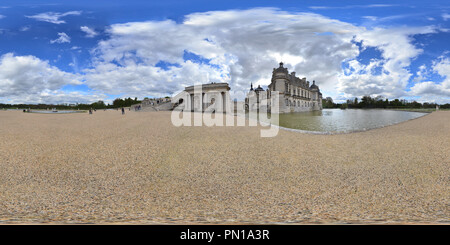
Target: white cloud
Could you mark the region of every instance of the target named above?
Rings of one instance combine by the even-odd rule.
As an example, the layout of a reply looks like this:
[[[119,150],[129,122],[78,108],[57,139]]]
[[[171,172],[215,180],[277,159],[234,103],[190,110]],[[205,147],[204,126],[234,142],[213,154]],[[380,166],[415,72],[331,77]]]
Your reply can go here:
[[[378,18],[379,17],[373,16],[363,16],[364,19],[367,19],[372,21],[376,21]]]
[[[369,16],[365,16],[363,17],[370,20],[373,22],[375,22],[370,26],[372,26],[375,24],[380,25],[385,22],[390,22],[401,19],[415,17],[419,16],[421,14],[401,14],[399,15],[392,15],[383,17]]]
[[[94,99],[101,95],[82,95],[82,93],[68,93],[61,90],[64,85],[77,85],[82,84],[78,75],[73,74],[62,71],[48,64],[48,61],[44,61],[34,56],[16,56],[10,52],[0,57],[0,102],[15,103],[57,103],[68,102],[76,99],[81,102],[85,100]]]
[[[345,9],[364,8],[378,8],[393,7],[400,6],[396,4],[368,4],[366,5],[356,5],[338,6],[311,6],[308,8],[316,10],[335,9]]]
[[[305,77],[310,81],[315,80],[325,96],[344,98],[367,95],[380,95],[391,99],[410,95],[405,91],[412,75],[409,67],[412,61],[424,51],[412,44],[412,38],[417,34],[427,34],[437,32],[434,26],[417,27],[375,28],[369,29],[316,14],[308,13],[287,12],[271,8],[259,8],[247,10],[214,11],[190,14],[180,23],[171,20],[159,21],[133,22],[111,25],[107,30],[110,39],[100,41],[92,53],[92,67],[83,71],[86,85],[95,90],[110,94],[122,94],[127,97],[162,96],[170,94],[192,84],[214,82],[229,82],[233,91],[248,91],[251,82],[255,85],[269,85],[273,69],[282,60],[291,72],[295,71],[298,77]],[[381,56],[364,63],[357,60],[360,51],[355,42],[360,42],[363,48],[373,47],[380,51]],[[187,53],[192,53],[200,57],[199,61],[184,60]],[[436,92],[436,90],[426,90],[422,88],[430,84],[423,84],[411,90],[415,93],[421,91]],[[173,65],[163,68],[155,66],[162,61]],[[53,42],[66,40],[62,35]],[[432,69],[442,69],[437,63]],[[87,34],[90,29],[81,27]],[[342,68],[342,63],[347,64],[346,68]]]
[[[26,31],[30,30],[30,26],[24,26],[19,29],[21,31]]]
[[[416,73],[416,77],[413,80],[414,83],[421,82],[426,78],[429,74],[428,70],[425,64],[422,64],[418,69]]]
[[[158,96],[165,96],[181,90],[186,86],[196,83],[223,82],[218,71],[207,65],[201,65],[188,61],[181,67],[168,70],[163,70],[157,67],[141,64],[132,64],[122,67],[110,64],[99,65],[95,69],[89,70],[85,70],[87,83],[91,88],[112,94],[124,93],[124,96],[135,96],[144,97],[149,95]]]
[[[6,17],[7,16],[1,15],[0,14],[0,19],[2,19]]]
[[[397,98],[406,95],[406,90],[409,80],[412,75],[409,68],[412,60],[424,51],[417,48],[411,43],[413,35],[420,34],[434,33],[437,31],[432,27],[403,27],[401,28],[393,28],[389,29],[381,28],[376,28],[358,33],[355,37],[355,41],[362,42],[362,47],[376,47],[381,53],[381,59],[371,61],[368,65],[364,65],[355,59],[348,62],[349,68],[346,73],[339,74],[339,90],[349,97],[355,96],[370,95],[376,96],[379,95],[390,98]]]
[[[450,58],[448,58],[440,57],[440,59],[439,61],[435,61],[433,65],[433,70],[442,76],[448,78],[446,79],[450,79]],[[450,82],[450,80],[446,80],[449,82]]]
[[[445,79],[441,83],[437,83],[432,81],[427,81],[416,83],[411,89],[410,93],[413,95],[429,97],[431,101],[435,101],[443,103],[450,103],[450,58],[445,58],[441,57],[439,60],[434,62],[432,67],[434,72],[438,73],[438,74]]]
[[[446,21],[450,19],[450,14],[446,13],[442,14],[442,17],[444,21]]]
[[[194,83],[218,81],[229,82],[233,91],[247,91],[251,82],[255,85],[270,85],[271,71],[282,60],[290,72],[295,71],[298,77],[305,77],[310,81],[315,80],[320,87],[324,95],[350,97],[368,95],[380,95],[391,99],[407,95],[405,91],[412,74],[409,68],[411,61],[424,51],[412,45],[412,36],[419,34],[436,33],[434,26],[416,27],[377,28],[367,29],[312,13],[293,13],[270,8],[260,8],[247,10],[214,11],[187,15],[181,24],[170,20],[161,21],[133,22],[113,25],[106,31],[111,35],[109,39],[100,42],[95,50],[94,68],[87,70],[87,82],[90,86],[99,90],[117,94],[125,90],[129,97],[137,93],[148,95],[160,93],[174,92]],[[381,57],[363,65],[356,59],[360,51],[355,42],[362,42],[363,48],[372,47],[377,48],[381,53]],[[209,60],[209,64],[188,63],[182,58],[186,50]],[[161,61],[178,65],[165,70],[154,66]],[[349,70],[345,73],[342,68],[342,62],[349,63]],[[203,72],[192,72],[201,69]]]
[[[126,91],[131,96],[135,93],[145,93],[151,95],[160,88],[165,92],[178,90],[193,83],[219,81],[229,82],[233,90],[248,90],[250,83],[265,85],[269,85],[272,70],[282,59],[291,71],[296,71],[298,76],[316,80],[322,88],[335,89],[337,75],[341,72],[341,61],[358,55],[358,47],[351,43],[353,36],[361,29],[350,24],[310,13],[293,13],[265,8],[239,11],[219,11],[191,14],[186,17],[183,23],[178,24],[171,20],[161,21],[135,22],[112,25],[108,31],[112,38],[100,42],[95,52],[94,69],[88,70],[87,82],[90,86],[100,90],[104,89],[111,93]],[[183,56],[185,50],[210,60],[209,65],[183,61]],[[160,61],[179,64],[167,71],[154,66]],[[148,70],[145,74],[133,70]]]
[[[92,29],[86,26],[81,26],[80,29],[84,32],[86,33],[86,37],[90,37],[88,38],[94,37],[98,35],[99,34]]]
[[[38,14],[31,16],[25,16],[28,18],[35,19],[35,20],[47,22],[55,24],[59,24],[66,23],[65,21],[60,19],[61,18],[66,16],[73,15],[78,16],[76,15],[81,15],[82,11],[70,11],[68,12],[63,13],[53,12],[47,12]]]
[[[70,38],[66,33],[62,32],[60,33],[58,33],[58,38],[54,40],[51,40],[50,43],[61,43],[59,44],[64,43],[70,43]]]
[[[9,100],[1,100],[2,98],[0,96],[0,103],[17,104],[40,104],[38,103],[47,104],[52,104],[75,103],[82,103],[89,104],[101,100],[106,101],[107,96],[103,94],[93,93],[95,94],[77,91],[50,90],[43,90],[39,93],[33,94],[25,94],[19,97],[13,97]]]

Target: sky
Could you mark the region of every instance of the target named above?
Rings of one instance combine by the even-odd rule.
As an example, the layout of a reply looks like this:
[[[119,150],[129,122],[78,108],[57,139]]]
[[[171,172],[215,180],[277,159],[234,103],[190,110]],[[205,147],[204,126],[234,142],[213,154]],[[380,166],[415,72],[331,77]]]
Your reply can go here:
[[[282,61],[289,71],[318,85],[324,97],[331,97],[336,103],[366,95],[423,102],[450,103],[450,5],[444,1],[322,1],[318,0],[244,1],[173,1],[141,1],[135,0],[119,1],[93,0],[61,1],[39,1],[1,0],[0,5],[0,103],[16,104],[21,103],[90,103],[100,100],[110,103],[116,98],[135,98],[172,96],[194,83],[228,82],[233,96],[241,100],[252,84],[266,88],[271,82],[272,71]]]

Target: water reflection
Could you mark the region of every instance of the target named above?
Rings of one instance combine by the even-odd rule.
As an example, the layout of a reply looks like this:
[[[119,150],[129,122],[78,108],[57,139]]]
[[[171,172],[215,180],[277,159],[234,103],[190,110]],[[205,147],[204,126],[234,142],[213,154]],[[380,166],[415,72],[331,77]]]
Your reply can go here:
[[[325,109],[321,111],[279,114],[280,126],[289,128],[312,131],[333,132],[343,132],[365,130],[394,124],[426,115],[426,113],[389,110],[373,110],[351,109],[344,110],[336,109]]]

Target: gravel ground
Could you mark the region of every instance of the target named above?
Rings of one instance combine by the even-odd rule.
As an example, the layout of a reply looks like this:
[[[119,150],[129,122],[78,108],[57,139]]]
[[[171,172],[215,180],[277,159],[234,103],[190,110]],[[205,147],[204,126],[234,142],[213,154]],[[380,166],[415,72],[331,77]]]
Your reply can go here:
[[[0,111],[0,223],[99,223],[194,224],[329,223],[450,223],[450,111],[434,112],[426,116],[392,126],[357,133],[334,135],[314,135],[281,130],[275,138],[260,138],[260,127],[173,127],[170,120],[170,112],[153,112],[139,113],[126,111],[126,116],[117,111],[98,111],[91,115],[87,113],[59,115],[32,114],[15,111]]]

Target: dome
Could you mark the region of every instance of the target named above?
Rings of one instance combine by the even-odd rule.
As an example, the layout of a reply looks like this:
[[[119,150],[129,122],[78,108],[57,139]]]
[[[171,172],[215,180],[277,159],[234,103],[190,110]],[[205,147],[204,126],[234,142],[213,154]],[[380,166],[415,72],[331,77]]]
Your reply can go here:
[[[310,87],[310,89],[318,89],[318,87],[319,86],[315,85],[315,81],[313,81],[313,83]]]
[[[275,72],[279,72],[288,73],[288,69],[283,67],[283,62],[280,62],[279,65],[280,65],[276,70],[275,68]]]
[[[258,87],[254,90],[257,91],[264,91],[264,90],[259,84]]]

